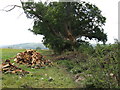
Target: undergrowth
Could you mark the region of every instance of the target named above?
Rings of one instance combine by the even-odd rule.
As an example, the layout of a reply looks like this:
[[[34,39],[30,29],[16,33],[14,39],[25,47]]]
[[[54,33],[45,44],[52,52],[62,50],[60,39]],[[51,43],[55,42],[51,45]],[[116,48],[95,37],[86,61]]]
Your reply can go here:
[[[119,52],[118,45],[120,44],[116,43],[114,44],[109,44],[105,45],[99,44],[94,47],[88,46],[90,45],[85,45],[80,47],[78,52],[80,53],[77,58],[82,57],[80,56],[85,54],[87,55],[85,59],[85,57],[83,57],[78,60],[79,59],[69,60],[65,60],[57,61],[58,63],[59,64],[66,68],[67,71],[72,73],[73,74],[79,74],[83,75],[85,79],[84,81],[79,81],[85,85],[84,87],[89,88],[120,88],[118,84],[119,82],[120,77],[118,72],[119,70],[118,54]],[[91,51],[91,55],[90,53]]]
[[[3,82],[2,84],[4,88],[6,87],[26,88],[79,88],[120,88],[119,85],[119,79],[120,81],[119,74],[119,63],[118,59],[120,58],[119,55],[120,55],[118,47],[119,47],[119,44],[117,43],[113,44],[109,44],[105,45],[99,44],[94,47],[93,47],[90,45],[81,45],[76,52],[66,52],[60,55],[54,55],[52,51],[48,50],[37,50],[42,54],[46,56],[46,57],[54,62],[54,66],[52,67],[48,67],[41,69],[35,69],[27,68],[26,66],[20,65],[21,68],[31,72],[31,73],[25,76],[21,76],[8,74],[3,74],[2,80]],[[14,57],[18,52],[25,51],[23,50],[17,50],[3,49],[3,55],[2,59],[7,59],[11,57]],[[85,78],[76,82],[75,76],[78,75],[82,78]],[[50,82],[49,79],[52,78],[52,79]]]

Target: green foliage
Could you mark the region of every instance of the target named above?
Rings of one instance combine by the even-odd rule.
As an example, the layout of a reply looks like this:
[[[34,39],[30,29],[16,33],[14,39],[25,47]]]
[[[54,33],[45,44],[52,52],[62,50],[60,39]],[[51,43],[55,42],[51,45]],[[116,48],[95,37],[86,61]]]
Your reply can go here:
[[[36,50],[41,50],[41,48],[40,47],[36,47]]]
[[[79,52],[91,55],[92,54],[96,51],[94,50],[93,46],[86,42],[85,42],[81,44],[78,49]]]
[[[106,88],[120,88],[119,83],[119,59],[119,50],[120,44],[118,43],[113,44],[105,45],[99,44],[93,48],[88,44],[85,44],[81,45],[80,49],[83,52],[79,51],[80,52],[79,54],[74,52],[71,53],[67,52],[59,56],[72,56],[71,58],[69,57],[69,60],[56,60],[53,67],[47,67],[43,69],[35,69],[27,68],[26,66],[22,65],[20,65],[21,68],[25,70],[30,71],[31,73],[25,76],[21,76],[8,74],[3,74],[2,79],[2,86],[5,87],[11,88],[14,87],[18,88],[29,87],[33,87],[39,88],[43,87],[54,88],[74,88],[79,86],[83,86],[82,88]],[[24,50],[10,49],[3,49],[3,55],[2,59],[8,59],[8,57],[14,57],[18,51],[19,52],[23,51]],[[78,84],[77,86],[75,82],[74,82],[72,78],[78,74],[85,79],[77,82]],[[53,53],[49,50],[37,50],[42,54],[48,56]],[[92,50],[95,52],[91,54],[87,54],[91,52],[87,51],[88,50]],[[51,57],[48,57],[52,60],[54,60],[54,55],[51,55]],[[49,77],[53,77],[53,81],[49,81]],[[13,62],[13,60],[10,61]],[[73,77],[70,76],[72,75]]]
[[[110,44],[106,45],[100,44],[96,45],[94,48],[90,48],[92,47],[88,45],[90,44],[84,44],[80,46],[79,52],[82,52],[77,57],[72,60],[66,60],[56,61],[61,65],[68,71],[75,75],[78,74],[82,75],[85,79],[85,80],[79,82],[82,83],[83,83],[84,87],[89,88],[120,88],[119,85],[119,54],[119,48],[118,50],[119,44],[117,43],[113,44]],[[84,58],[82,58],[84,54],[86,55],[87,53],[86,60],[81,61]],[[88,53],[92,52],[90,53],[92,54],[88,54]],[[91,51],[87,51],[88,50],[89,50]],[[81,58],[79,58],[80,56]],[[77,59],[77,63],[76,61]],[[78,60],[79,59],[81,60]]]
[[[86,85],[90,86],[88,87],[92,86],[94,89],[94,87],[97,88],[118,88],[118,77],[119,79],[118,72],[119,68],[118,67],[117,52],[116,51],[118,47],[117,48],[117,44],[112,44],[114,45],[97,45],[95,48],[95,53],[90,57],[88,62],[89,68],[88,72],[85,72],[91,74],[92,76],[87,78]]]
[[[62,52],[67,51],[72,51],[73,50],[70,42],[68,41],[63,40],[59,38],[53,38],[55,39],[50,40],[52,39],[46,39],[44,42],[45,45],[49,48],[53,49],[55,53],[61,54]],[[49,45],[48,43],[49,41]]]
[[[74,65],[73,61],[63,60],[65,61],[59,61],[56,63],[60,65],[64,68],[67,68],[65,69],[69,71],[74,68],[75,64]]]
[[[39,34],[44,35],[44,39],[43,41],[47,47],[48,45],[50,49],[51,48],[56,52],[60,53],[63,52],[64,49],[71,50],[75,49],[77,47],[78,49],[80,42],[85,40],[82,40],[82,37],[84,37],[91,40],[93,38],[99,41],[101,41],[105,43],[107,40],[107,36],[108,35],[104,34],[104,31],[102,27],[105,23],[106,19],[104,16],[102,16],[101,12],[98,7],[89,3],[84,2],[80,1],[81,2],[51,2],[47,4],[48,3],[37,2],[39,3],[31,2],[22,2],[22,6],[25,13],[28,18],[34,19],[34,25],[32,30],[30,29],[34,34]]]

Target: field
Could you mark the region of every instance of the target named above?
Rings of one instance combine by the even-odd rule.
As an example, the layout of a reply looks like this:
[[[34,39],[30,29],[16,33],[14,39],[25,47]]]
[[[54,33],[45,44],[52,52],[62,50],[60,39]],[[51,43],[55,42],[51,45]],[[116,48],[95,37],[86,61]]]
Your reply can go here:
[[[118,61],[119,57],[118,53],[119,54],[118,46],[117,44],[109,45],[99,45],[99,43],[96,47],[86,46],[85,45],[80,47],[78,50],[79,51],[71,52],[66,52],[59,55],[54,54],[51,50],[36,50],[39,52],[43,55],[47,57],[46,58],[52,60],[54,65],[50,67],[48,67],[37,69],[28,68],[27,66],[23,65],[19,65],[13,61],[13,59],[10,61],[12,62],[16,65],[25,70],[30,72],[29,74],[23,75],[9,74],[3,73],[1,79],[0,79],[2,82],[2,88],[119,88],[119,75],[118,70],[119,70],[118,66],[119,62]],[[2,58],[3,62],[7,59],[14,57],[18,52],[22,52],[26,50],[23,49],[2,49]]]
[[[27,71],[28,71],[32,72],[31,73],[27,75],[23,76],[18,75],[6,74],[2,74],[2,88],[74,88],[78,86],[76,85],[78,84],[74,83],[73,79],[72,79],[70,74],[65,70],[63,69],[65,68],[61,68],[55,63],[54,62],[54,66],[50,67],[48,67],[41,69],[32,69],[22,65],[20,65],[18,66]],[[21,49],[2,49],[2,60],[8,59],[15,56],[18,52],[21,52],[25,50]],[[50,51],[40,50],[39,52],[44,55],[46,55],[50,53]],[[49,77],[50,78],[54,79],[51,81],[49,81]],[[10,61],[13,62],[13,61],[14,60]],[[15,65],[17,65],[16,63]]]

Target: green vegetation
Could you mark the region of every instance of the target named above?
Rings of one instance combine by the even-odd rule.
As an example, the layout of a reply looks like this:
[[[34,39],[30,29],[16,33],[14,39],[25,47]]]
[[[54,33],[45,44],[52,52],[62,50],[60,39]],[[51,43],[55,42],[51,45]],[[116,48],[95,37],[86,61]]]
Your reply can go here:
[[[50,50],[38,50],[40,53],[46,56],[46,58],[48,58],[54,62],[54,66],[50,67],[43,68],[39,69],[32,69],[27,67],[23,65],[19,65],[15,63],[15,65],[16,65],[27,71],[30,71],[31,73],[24,76],[20,75],[8,74],[3,74],[2,79],[2,84],[3,88],[10,88],[14,87],[19,88],[120,88],[119,85],[119,76],[118,69],[119,71],[118,65],[119,63],[117,57],[119,56],[118,53],[118,46],[119,44],[115,43],[117,44],[107,45],[101,45],[99,44],[93,48],[93,47],[87,44],[88,45],[84,45],[79,48],[78,51],[72,52],[67,52],[63,53],[60,55],[56,55]],[[5,59],[3,60],[10,58],[8,57],[13,57],[19,52],[23,51],[25,50],[17,49],[3,49],[2,51],[4,54],[2,58]],[[75,77],[78,75],[79,77],[79,79]],[[90,50],[93,53],[91,54],[90,55]],[[48,79],[53,78],[50,80]]]
[[[0,55],[2,55],[2,59],[1,57],[2,61],[4,59],[8,59],[14,57],[15,57],[18,52],[22,52],[26,50],[24,49],[0,49],[2,52],[0,52]]]
[[[2,84],[3,88],[8,88],[12,87],[17,88],[120,88],[120,72],[118,66],[120,63],[118,60],[120,56],[120,53],[118,48],[120,48],[120,44],[118,43],[106,45],[105,43],[107,40],[107,36],[104,32],[102,26],[105,25],[106,19],[104,16],[102,16],[101,12],[98,7],[92,4],[80,1],[81,2],[51,2],[49,3],[45,2],[44,4],[41,2],[31,2],[33,1],[26,2],[22,2],[21,0],[22,7],[27,17],[34,20],[33,30],[29,29],[31,31],[35,34],[37,34],[44,35],[43,42],[46,46],[50,48],[50,50],[41,50],[38,48],[34,48],[38,51],[48,59],[52,60],[54,64],[54,66],[37,69],[31,69],[24,65],[19,65],[15,63],[15,65],[16,65],[25,70],[31,72],[30,74],[24,75],[6,74],[4,73],[1,80],[2,80]],[[3,49],[2,52],[2,60],[8,59],[11,58],[11,62],[14,62],[12,58],[13,57],[19,52],[25,51],[21,49]],[[87,42],[86,43],[86,39],[90,40],[95,39],[95,40],[103,42],[103,44],[98,44],[94,47]]]
[[[106,19],[103,15],[102,17],[101,11],[98,7],[92,4],[81,1],[79,2],[49,2],[51,3],[44,2],[46,3],[38,2],[34,2],[30,1],[26,2],[22,1],[24,2],[21,2],[25,15],[26,13],[27,18],[34,19],[34,25],[31,31],[31,29],[28,29],[35,34],[37,34],[44,35],[43,42],[47,47],[52,49],[55,52],[60,54],[61,53],[64,51],[69,50],[69,51],[76,50],[82,42],[85,42],[85,39],[89,39],[90,40],[95,39],[104,43],[107,41],[107,35],[105,34],[103,29],[102,26],[105,25]]]
[[[88,86],[90,85],[94,87],[101,88],[118,88],[119,75],[118,74],[119,67],[118,66],[118,61],[117,57],[118,53],[117,52],[118,48],[118,44],[115,44],[111,45],[97,45],[95,48],[95,53],[94,51],[93,55],[91,55],[88,61],[87,60],[89,68],[88,69],[86,73],[88,73],[92,75],[92,76],[88,78],[86,84],[87,82]]]
[[[36,69],[32,70],[29,70],[33,73],[24,76],[12,75],[11,74],[3,75],[2,80],[3,78],[2,84],[4,88],[14,88],[12,87],[17,88],[32,88],[30,87],[35,88],[65,88],[63,87],[67,88],[72,87],[70,88],[74,87],[75,89],[76,85],[73,82],[73,81],[68,74],[65,73],[64,70],[60,69],[58,69],[55,67],[50,67],[48,68],[42,69],[38,70],[40,69],[34,70]],[[53,80],[49,81],[50,76]]]
[[[78,55],[81,57],[79,60],[74,58],[74,60],[69,60],[59,61],[59,64],[63,64],[61,65],[68,68],[66,70],[74,74],[78,74],[78,73],[86,79],[82,81],[79,82],[82,83],[87,88],[120,88],[119,83],[120,78],[119,75],[119,62],[117,57],[119,56],[118,53],[118,46],[119,44],[106,45],[102,45],[98,44],[97,46],[92,49],[91,46],[85,45],[83,46],[85,47],[80,47],[80,51],[78,52],[81,52],[82,56]],[[84,54],[88,55],[85,57],[83,57]],[[91,54],[89,54],[90,52],[91,50]]]
[[[14,62],[15,64],[16,65],[27,71],[30,71],[31,73],[24,76],[20,75],[8,74],[3,74],[2,77],[2,87],[5,88],[67,88],[72,87],[70,88],[74,87],[74,88],[78,86],[76,85],[78,84],[74,83],[73,79],[72,79],[70,74],[67,73],[65,69],[59,68],[55,62],[54,65],[55,66],[38,69],[34,69],[28,68],[28,67],[23,65],[19,65]],[[2,58],[3,60],[8,59],[15,56],[18,52],[21,52],[25,50],[19,49],[2,49],[2,55],[3,53]],[[40,53],[44,55],[50,54],[51,52],[52,51],[44,50],[39,50]],[[48,79],[52,78],[52,80],[51,81]],[[13,60],[10,61],[13,62]]]

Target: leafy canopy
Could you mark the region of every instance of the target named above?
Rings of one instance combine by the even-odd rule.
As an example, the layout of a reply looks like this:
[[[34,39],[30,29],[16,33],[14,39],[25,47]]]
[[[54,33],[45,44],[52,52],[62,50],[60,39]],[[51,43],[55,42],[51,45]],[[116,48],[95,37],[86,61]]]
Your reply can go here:
[[[105,25],[106,18],[103,16],[102,15],[100,10],[96,6],[89,3],[84,2],[80,1],[81,2],[52,2],[48,3],[36,2],[38,3],[32,2],[22,2],[22,6],[25,13],[28,18],[33,19],[34,19],[34,25],[32,30],[30,29],[34,34],[37,34],[44,35],[44,41],[43,39],[44,44],[50,48],[54,49],[54,51],[58,51],[67,49],[71,50],[76,47],[78,47],[80,43],[84,41],[82,38],[85,37],[85,39],[89,39],[92,40],[93,38],[99,41],[101,41],[105,43],[107,40],[107,35],[105,34],[103,29],[102,26]]]

